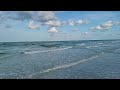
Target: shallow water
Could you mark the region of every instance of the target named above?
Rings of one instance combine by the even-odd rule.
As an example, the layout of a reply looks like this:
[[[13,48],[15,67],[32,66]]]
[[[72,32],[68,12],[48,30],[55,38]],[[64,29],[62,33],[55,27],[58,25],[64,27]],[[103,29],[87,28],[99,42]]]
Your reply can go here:
[[[52,78],[58,78],[62,79],[67,78],[71,79],[76,78],[74,79],[85,78],[120,78],[120,73],[119,69],[120,63],[120,40],[87,40],[85,41],[59,41],[39,42],[8,42],[0,43],[0,78],[10,79],[15,78],[15,79],[30,78],[30,79],[35,78],[45,78],[43,79]],[[108,71],[103,72],[107,67]],[[105,65],[109,65],[110,63],[110,67],[109,67]],[[115,68],[112,70],[111,66]],[[118,64],[117,65],[117,66],[114,65]]]

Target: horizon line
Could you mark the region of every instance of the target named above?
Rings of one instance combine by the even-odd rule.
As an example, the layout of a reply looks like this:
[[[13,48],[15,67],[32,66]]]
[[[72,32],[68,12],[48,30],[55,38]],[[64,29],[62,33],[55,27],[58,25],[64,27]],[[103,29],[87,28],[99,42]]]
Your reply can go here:
[[[62,41],[60,42],[65,41],[87,41],[92,40],[90,41],[95,40],[97,41],[102,40],[120,40],[120,39],[90,39],[86,40],[50,40],[46,41],[48,40],[38,41],[0,41],[0,43],[9,42],[55,42],[60,41],[58,42]]]

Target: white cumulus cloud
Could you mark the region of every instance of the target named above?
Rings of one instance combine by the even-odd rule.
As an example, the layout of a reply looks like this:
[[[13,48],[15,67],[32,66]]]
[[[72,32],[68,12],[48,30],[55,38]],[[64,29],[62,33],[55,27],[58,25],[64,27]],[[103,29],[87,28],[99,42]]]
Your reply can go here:
[[[47,31],[50,33],[57,33],[59,31],[55,28],[57,27],[52,27]]]
[[[59,21],[49,20],[51,21],[45,22],[45,24],[50,26],[53,27],[57,27],[61,26],[61,22]]]
[[[79,20],[75,22],[77,25],[83,24],[87,24],[89,22],[85,20]]]
[[[106,27],[112,27],[113,26],[113,22],[112,21],[108,21],[106,22],[101,26]]]
[[[33,29],[39,29],[41,27],[37,24],[34,24],[33,20],[32,22],[31,20],[28,24],[28,28],[31,29],[35,30]]]
[[[83,24],[87,24],[89,22],[85,20],[82,20],[74,21],[72,20],[68,20],[67,24],[71,26],[75,26]]]
[[[68,25],[73,26],[75,25],[75,22],[71,20],[70,19],[67,23]]]

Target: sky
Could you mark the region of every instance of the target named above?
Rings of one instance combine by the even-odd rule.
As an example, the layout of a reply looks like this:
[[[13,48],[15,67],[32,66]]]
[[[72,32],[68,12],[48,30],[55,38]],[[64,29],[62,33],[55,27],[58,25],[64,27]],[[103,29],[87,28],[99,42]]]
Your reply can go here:
[[[120,11],[0,11],[0,42],[10,42],[29,41],[57,41],[76,40],[97,40],[116,39],[120,39]]]

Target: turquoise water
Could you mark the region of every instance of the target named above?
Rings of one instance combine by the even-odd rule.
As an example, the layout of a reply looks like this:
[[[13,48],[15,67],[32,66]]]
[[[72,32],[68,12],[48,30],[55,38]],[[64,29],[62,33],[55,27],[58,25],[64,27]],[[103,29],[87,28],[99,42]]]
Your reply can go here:
[[[27,78],[32,79],[36,78],[37,79],[85,79],[94,79],[98,78],[96,79],[110,78],[108,79],[116,78],[120,78],[120,70],[119,72],[120,64],[120,40],[87,40],[85,41],[59,41],[39,42],[1,42],[0,45],[0,78],[9,79],[22,79]]]

